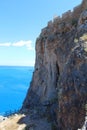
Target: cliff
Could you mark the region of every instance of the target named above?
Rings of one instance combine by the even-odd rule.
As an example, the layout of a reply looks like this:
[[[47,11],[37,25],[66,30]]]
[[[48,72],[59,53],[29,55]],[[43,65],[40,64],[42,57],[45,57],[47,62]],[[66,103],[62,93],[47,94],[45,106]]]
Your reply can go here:
[[[83,0],[81,4],[73,9],[73,12],[69,11],[63,14],[62,17],[57,17],[52,20],[54,21],[49,21],[47,27],[43,28],[40,35],[37,39],[36,42],[36,56],[35,69],[33,75],[33,76],[30,87],[28,91],[22,107],[21,111],[24,112],[28,113],[29,110],[38,108],[40,114],[45,115],[42,113],[46,113],[45,117],[46,116],[50,115],[51,121],[51,122],[54,121],[56,125],[56,129],[67,130],[75,130],[82,127],[85,119],[86,111],[85,107],[87,103],[87,1]]]

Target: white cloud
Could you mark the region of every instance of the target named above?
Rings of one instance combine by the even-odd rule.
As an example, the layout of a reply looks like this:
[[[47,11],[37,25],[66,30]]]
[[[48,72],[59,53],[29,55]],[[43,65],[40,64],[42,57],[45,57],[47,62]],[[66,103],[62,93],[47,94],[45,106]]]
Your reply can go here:
[[[31,40],[25,41],[21,40],[21,41],[16,42],[12,44],[12,46],[19,47],[26,46],[28,50],[34,50],[34,48],[32,46],[32,41]]]
[[[0,43],[0,46],[5,47],[6,46],[7,47],[11,46],[11,45],[10,41],[9,43]]]
[[[21,41],[10,43],[12,42],[4,43],[0,43],[0,46],[5,47],[13,46],[14,47],[23,47],[23,46],[27,47],[28,50],[34,50],[33,46],[32,45],[32,41],[30,40],[26,41],[20,40]]]

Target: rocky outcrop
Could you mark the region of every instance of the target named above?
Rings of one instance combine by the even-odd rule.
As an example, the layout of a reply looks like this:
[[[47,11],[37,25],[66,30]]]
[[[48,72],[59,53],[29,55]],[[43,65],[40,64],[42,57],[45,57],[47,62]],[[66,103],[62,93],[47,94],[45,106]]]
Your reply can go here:
[[[39,106],[42,107],[43,113],[44,113],[48,110],[50,111],[50,118],[56,122],[57,128],[57,129],[66,130],[75,130],[79,128],[84,124],[85,116],[86,113],[85,106],[87,103],[87,12],[86,8],[87,2],[86,0],[83,0],[82,4],[76,8],[75,8],[73,12],[69,12],[62,16],[62,18],[55,18],[52,23],[52,21],[49,22],[46,28],[42,29],[42,31],[39,37],[37,38],[36,43],[36,56],[35,69],[33,75],[32,81],[28,92],[22,107],[22,112],[25,111],[29,111],[29,109],[34,109]],[[43,109],[45,105],[46,109]],[[50,109],[47,108],[50,106]],[[70,13],[71,15],[68,14]]]
[[[82,126],[85,119],[86,112],[85,107],[87,100],[87,67],[87,52],[84,51],[81,47],[77,47],[72,53],[69,58],[67,64],[66,64],[62,73],[60,77],[58,88],[59,90],[59,96],[58,94],[59,100],[59,113],[58,111],[59,124],[62,130],[64,129],[67,130],[69,129],[76,130],[76,129],[81,127]]]

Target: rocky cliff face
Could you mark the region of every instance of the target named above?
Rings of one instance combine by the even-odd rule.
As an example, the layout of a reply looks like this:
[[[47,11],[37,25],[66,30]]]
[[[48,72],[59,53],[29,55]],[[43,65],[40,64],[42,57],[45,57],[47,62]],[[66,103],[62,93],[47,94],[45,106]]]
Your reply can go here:
[[[62,18],[56,18],[52,21],[49,22],[46,28],[42,29],[42,31],[39,37],[37,38],[36,43],[36,59],[35,68],[31,84],[23,105],[22,110],[29,110],[30,108],[34,108],[35,106],[46,105],[44,106],[50,105],[50,109],[55,103],[58,105],[56,111],[57,109],[56,113],[57,129],[66,130],[75,130],[81,127],[83,124],[85,117],[86,112],[85,107],[87,103],[87,9],[86,11],[87,5],[87,1],[83,0],[82,4],[75,8],[73,12],[69,12],[62,16]],[[52,108],[51,114],[55,111]]]

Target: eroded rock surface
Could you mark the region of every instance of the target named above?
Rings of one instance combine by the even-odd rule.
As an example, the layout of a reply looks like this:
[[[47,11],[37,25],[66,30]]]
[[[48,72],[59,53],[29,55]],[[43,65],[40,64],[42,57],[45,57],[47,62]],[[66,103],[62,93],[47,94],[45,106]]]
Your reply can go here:
[[[62,130],[64,130],[62,129],[68,130],[68,128],[75,130],[79,128],[83,125],[86,113],[85,107],[87,100],[87,52],[85,52],[83,48],[77,47],[72,53],[67,63],[61,76],[60,77],[59,86],[58,84],[59,93],[58,98],[59,96],[59,112],[58,116],[59,120],[59,124]]]
[[[50,116],[53,112],[56,116],[55,117],[51,116],[50,117],[50,118],[54,119],[57,126],[56,130],[57,129],[66,130],[75,130],[83,126],[85,118],[86,110],[85,111],[85,106],[87,103],[87,12],[86,8],[87,2],[86,0],[83,0],[82,4],[79,6],[72,12],[69,11],[62,16],[62,18],[55,18],[52,23],[52,21],[49,22],[46,28],[42,29],[42,31],[39,37],[37,38],[36,43],[36,56],[35,69],[33,75],[32,81],[28,92],[22,107],[22,112],[25,111],[29,112],[29,109],[34,109],[39,106],[42,107],[43,113],[46,113],[48,106],[50,106],[49,112]],[[52,109],[52,107],[56,105],[54,104],[57,104],[57,108]],[[45,107],[47,109],[44,109],[44,105]]]

